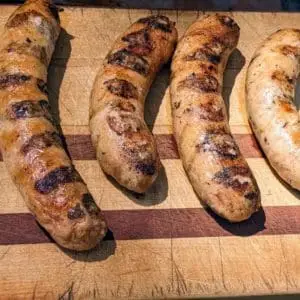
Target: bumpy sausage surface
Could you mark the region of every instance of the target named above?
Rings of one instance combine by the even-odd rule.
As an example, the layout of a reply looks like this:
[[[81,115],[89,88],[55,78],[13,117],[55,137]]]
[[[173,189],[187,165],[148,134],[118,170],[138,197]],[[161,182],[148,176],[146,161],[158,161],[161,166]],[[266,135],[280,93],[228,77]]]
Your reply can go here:
[[[300,30],[292,29],[285,29],[277,31],[266,40],[262,44],[255,53],[248,68],[246,84],[247,102],[247,106],[249,117],[249,121],[257,138],[271,165],[284,180],[293,187],[300,190],[300,125],[299,114],[294,102],[296,81],[299,75],[300,67]]]
[[[104,172],[115,178],[118,183],[133,191],[140,193],[145,192],[156,178],[160,167],[160,163],[154,139],[144,120],[144,101],[153,80],[160,67],[169,60],[173,52],[177,38],[177,32],[173,23],[166,16],[150,16],[137,21],[116,41],[106,58],[103,70],[97,75],[91,96],[90,115],[90,127],[93,143],[96,149],[97,157]]]
[[[60,30],[58,17],[56,9],[47,0],[27,0],[25,4],[19,7],[11,16],[7,22],[1,39],[0,60],[0,148],[9,173],[23,196],[29,209],[35,216],[38,221],[51,235],[58,244],[69,249],[84,250],[94,247],[103,237],[106,231],[106,225],[100,211],[79,174],[74,168],[62,145],[62,141],[50,111],[46,89],[47,70]]]
[[[204,203],[221,216],[232,222],[242,221],[250,217],[260,206],[260,194],[255,180],[245,160],[242,156],[230,132],[225,106],[221,93],[222,89],[223,73],[229,56],[236,46],[239,38],[239,27],[232,19],[226,16],[214,15],[198,20],[190,26],[179,43],[175,52],[172,64],[171,85],[171,93],[174,133],[184,167],[194,189]]]

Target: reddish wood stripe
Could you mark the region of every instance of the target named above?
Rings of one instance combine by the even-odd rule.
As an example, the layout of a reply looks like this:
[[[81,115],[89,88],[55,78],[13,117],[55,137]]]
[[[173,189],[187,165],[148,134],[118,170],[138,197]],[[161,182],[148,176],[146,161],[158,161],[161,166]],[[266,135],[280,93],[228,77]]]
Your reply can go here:
[[[104,213],[109,225],[111,232],[107,235],[106,239],[127,240],[171,238],[204,237],[218,237],[235,235],[244,236],[248,236],[253,234],[262,235],[300,234],[300,206],[292,207],[267,207],[254,215],[248,220],[244,222],[235,224],[231,224],[219,217],[215,216],[212,212],[208,212],[203,209],[197,209],[193,208],[187,209],[137,210],[105,211]],[[38,226],[33,217],[27,213],[20,214],[4,214],[0,215],[0,245],[24,244],[45,243],[52,242],[51,238]]]
[[[96,158],[94,147],[93,147],[90,135],[66,135],[65,137],[69,152],[73,160],[95,160]],[[178,159],[179,155],[174,137],[170,134],[160,134],[155,136],[156,140],[159,154],[161,159]],[[262,153],[253,135],[249,134],[236,134],[234,136],[241,151],[245,158],[253,158],[262,157]],[[0,160],[2,160],[1,152],[0,154]]]

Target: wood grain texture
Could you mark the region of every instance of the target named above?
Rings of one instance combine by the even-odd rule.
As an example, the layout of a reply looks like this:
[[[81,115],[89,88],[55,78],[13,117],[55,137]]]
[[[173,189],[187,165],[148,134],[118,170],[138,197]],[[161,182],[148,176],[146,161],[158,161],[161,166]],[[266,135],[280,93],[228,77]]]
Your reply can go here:
[[[65,140],[68,151],[72,160],[96,160],[96,155],[91,139],[90,135],[65,135]],[[157,144],[158,150],[159,155],[161,159],[179,159],[179,156],[176,143],[173,135],[167,134],[159,134],[154,136]],[[242,152],[245,158],[257,158],[263,156],[256,141],[253,135],[245,134],[235,134],[234,137]],[[0,161],[2,161],[2,156],[0,152]]]
[[[245,112],[244,84],[246,67],[257,45],[271,33],[282,27],[299,27],[300,14],[239,12],[227,13],[235,19],[241,28],[241,36],[237,51],[231,56],[225,76],[223,96],[228,106],[231,129],[257,180],[261,191],[265,217],[258,215],[243,225],[234,225],[235,231],[204,211],[185,174],[172,137],[172,122],[168,87],[169,77],[169,67],[164,67],[158,76],[146,101],[145,117],[157,140],[164,167],[158,180],[144,196],[126,192],[104,175],[95,159],[89,136],[88,121],[89,96],[94,79],[110,46],[118,35],[136,19],[159,11],[141,9],[75,8],[64,7],[64,11],[60,13],[63,29],[49,71],[49,91],[52,108],[59,121],[76,168],[84,179],[97,202],[106,213],[114,235],[110,234],[102,245],[93,251],[78,254],[62,250],[49,240],[42,230],[37,226],[8,175],[3,162],[0,162],[0,268],[0,299],[136,299],[206,297],[293,293],[300,293],[300,257],[299,218],[300,194],[285,186],[272,171],[259,150],[251,133]],[[175,21],[180,35],[203,12],[197,11],[161,11]],[[0,30],[16,6],[2,6],[0,8]],[[253,228],[259,229],[254,236]]]
[[[155,239],[170,239],[196,237],[217,237],[232,236],[271,235],[300,234],[300,206],[295,207],[268,207],[254,214],[250,219],[240,223],[236,223],[232,224],[216,215],[212,212],[197,208],[183,209],[131,210],[109,211],[103,211],[110,230],[104,240],[132,240]],[[0,214],[0,224],[1,230],[0,245],[31,244],[53,242],[50,236],[40,228],[31,214],[21,214]]]

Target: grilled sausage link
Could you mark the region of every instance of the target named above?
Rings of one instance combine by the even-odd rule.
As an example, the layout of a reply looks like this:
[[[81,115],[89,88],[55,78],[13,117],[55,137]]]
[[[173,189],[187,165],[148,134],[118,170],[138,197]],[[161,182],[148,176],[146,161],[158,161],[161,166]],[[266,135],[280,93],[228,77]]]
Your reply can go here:
[[[1,40],[0,59],[0,148],[8,170],[14,182],[18,187],[29,209],[35,216],[37,220],[50,234],[58,244],[69,249],[84,250],[94,247],[102,238],[106,231],[105,221],[82,179],[72,164],[62,145],[62,141],[50,111],[46,89],[47,70],[60,30],[58,15],[54,7],[47,0],[28,0],[17,9],[7,21]]]
[[[247,108],[249,116],[249,121],[258,140],[270,163],[283,180],[284,180],[294,188],[300,190],[300,125],[299,114],[294,102],[296,81],[299,75],[300,67],[300,30],[294,29],[283,29],[274,33],[262,43],[255,53],[248,68],[246,81],[247,103]]]
[[[144,120],[144,101],[153,80],[160,67],[169,60],[173,52],[177,38],[177,32],[173,23],[166,16],[150,16],[139,20],[130,26],[127,30],[115,43],[106,58],[103,70],[97,75],[91,96],[90,115],[90,129],[93,143],[96,149],[97,157],[102,168],[105,172],[115,178],[118,183],[135,192],[142,193],[153,183],[158,174],[160,163],[154,139]]]
[[[230,17],[218,15],[214,15],[198,20],[190,26],[179,43],[175,52],[171,68],[171,95],[174,133],[185,170],[194,189],[203,202],[219,215],[233,222],[245,220],[260,207],[260,194],[255,180],[248,166],[230,132],[225,105],[221,93],[222,89],[223,73],[229,56],[236,46],[239,38],[239,27]]]

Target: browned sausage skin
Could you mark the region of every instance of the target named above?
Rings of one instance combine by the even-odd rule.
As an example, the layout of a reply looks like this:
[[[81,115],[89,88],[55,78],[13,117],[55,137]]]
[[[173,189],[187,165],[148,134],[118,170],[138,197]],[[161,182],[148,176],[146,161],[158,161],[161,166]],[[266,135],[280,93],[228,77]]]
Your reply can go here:
[[[69,249],[82,250],[93,248],[103,237],[106,231],[105,221],[82,179],[72,164],[62,145],[62,141],[50,111],[46,86],[47,70],[60,30],[58,15],[56,10],[47,0],[28,0],[13,13],[7,22],[1,39],[0,60],[0,146],[4,161],[11,176],[24,198],[28,207],[38,221],[51,235],[58,244]]]
[[[156,148],[155,141],[144,120],[144,101],[153,80],[160,67],[169,60],[173,52],[177,38],[177,32],[173,23],[166,16],[150,16],[139,20],[130,26],[128,30],[116,41],[106,59],[103,70],[97,75],[91,96],[90,115],[90,129],[100,165],[105,172],[115,178],[120,184],[133,191],[140,193],[145,192],[157,177],[160,166],[160,162]]]
[[[189,27],[177,46],[172,63],[171,85],[170,89],[171,93],[174,132],[184,167],[194,189],[201,199],[218,214],[232,222],[242,221],[250,217],[260,206],[260,194],[255,180],[248,166],[230,132],[225,106],[221,93],[222,89],[223,73],[229,56],[236,46],[239,38],[239,27],[230,17],[218,15],[214,15],[198,20]]]
[[[300,65],[300,29],[287,28],[279,30],[270,35],[260,46],[255,52],[247,70],[246,84],[247,108],[250,123],[255,134],[268,160],[279,176],[294,188],[300,190],[300,125],[299,112],[294,102],[297,78],[299,77]]]

